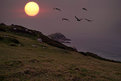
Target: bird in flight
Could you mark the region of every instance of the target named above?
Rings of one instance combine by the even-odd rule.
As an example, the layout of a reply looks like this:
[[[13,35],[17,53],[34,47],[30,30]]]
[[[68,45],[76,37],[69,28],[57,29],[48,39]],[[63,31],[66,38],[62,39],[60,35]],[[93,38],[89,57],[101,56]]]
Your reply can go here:
[[[77,21],[82,21],[84,19],[79,19],[76,15],[75,17]]]
[[[86,18],[85,18],[86,21],[90,22],[94,21]]]
[[[53,9],[59,11],[63,11],[61,9],[57,8],[53,8]]]
[[[82,8],[83,10],[88,11],[86,8]]]
[[[62,18],[62,21],[68,21],[70,20],[66,18]]]

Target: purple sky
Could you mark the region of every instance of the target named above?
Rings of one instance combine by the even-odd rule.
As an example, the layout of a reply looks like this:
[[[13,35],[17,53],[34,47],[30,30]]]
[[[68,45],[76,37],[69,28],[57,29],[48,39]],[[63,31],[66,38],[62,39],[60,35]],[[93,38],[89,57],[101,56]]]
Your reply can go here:
[[[1,0],[0,5],[0,22],[3,22],[9,24],[17,24],[25,26],[29,28],[40,30],[42,32],[47,34],[50,33],[57,32],[61,32],[67,34],[76,35],[80,34],[84,34],[88,32],[89,35],[93,33],[94,34],[98,32],[104,32],[104,29],[107,33],[107,29],[109,32],[109,30],[118,25],[120,25],[121,17],[121,4],[120,6],[121,0],[33,0],[39,4],[41,11],[36,17],[28,17],[24,12],[24,7],[27,2],[32,0],[30,0]],[[94,21],[93,23],[89,23],[85,21],[80,22],[76,22],[75,18],[74,17],[75,15],[81,18],[85,18],[94,19]],[[65,17],[70,19],[72,21],[70,22],[62,22],[60,18]],[[63,11],[61,12],[53,11],[54,6],[62,9]],[[82,7],[86,7],[88,10],[88,12],[81,10]]]

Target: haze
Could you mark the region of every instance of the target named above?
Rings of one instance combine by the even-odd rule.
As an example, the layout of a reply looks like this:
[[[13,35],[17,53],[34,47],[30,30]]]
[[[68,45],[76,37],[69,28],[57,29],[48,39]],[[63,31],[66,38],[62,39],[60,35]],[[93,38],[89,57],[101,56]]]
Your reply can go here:
[[[34,17],[30,17],[25,14],[24,9],[25,4],[29,1],[25,0],[1,0],[0,5],[0,22],[2,22],[10,25],[11,24],[15,24],[24,26],[28,28],[38,30],[47,35],[52,33],[59,32],[63,33],[65,35],[73,41],[72,43],[78,50],[83,51],[89,51],[97,53],[101,56],[102,56],[113,59],[120,60],[121,56],[121,41],[121,36],[120,38],[121,32],[121,4],[121,0],[33,0],[38,3],[40,7],[40,14]],[[77,16],[83,18],[87,18],[95,20],[91,23],[85,21],[79,22],[76,21],[74,17],[75,16]],[[71,20],[71,22],[62,22],[61,19],[63,17],[67,18]],[[54,7],[58,7],[58,8],[62,9],[62,12],[58,12],[53,10]],[[83,7],[87,8],[88,10],[87,12],[82,10]]]

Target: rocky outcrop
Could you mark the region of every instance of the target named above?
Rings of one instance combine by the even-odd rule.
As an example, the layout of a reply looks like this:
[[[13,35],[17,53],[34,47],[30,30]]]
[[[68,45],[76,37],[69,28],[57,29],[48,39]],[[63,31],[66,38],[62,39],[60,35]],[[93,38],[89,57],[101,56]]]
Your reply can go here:
[[[61,43],[71,43],[71,40],[65,37],[63,34],[59,33],[56,33],[48,35],[49,38],[57,41]]]

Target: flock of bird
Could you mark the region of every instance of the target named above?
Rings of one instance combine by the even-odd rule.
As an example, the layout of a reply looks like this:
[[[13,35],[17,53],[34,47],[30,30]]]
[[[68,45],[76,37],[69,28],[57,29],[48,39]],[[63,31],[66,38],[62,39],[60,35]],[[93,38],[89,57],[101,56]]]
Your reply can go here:
[[[75,18],[78,22],[84,20],[89,21],[87,22],[92,22],[93,20],[85,18],[83,19],[82,17],[81,19],[76,16],[75,17]],[[63,11],[59,8],[53,8],[53,10],[59,11]],[[62,21],[71,21],[67,18],[62,18]],[[81,8],[83,9],[82,10],[87,11],[89,10],[85,8]]]

